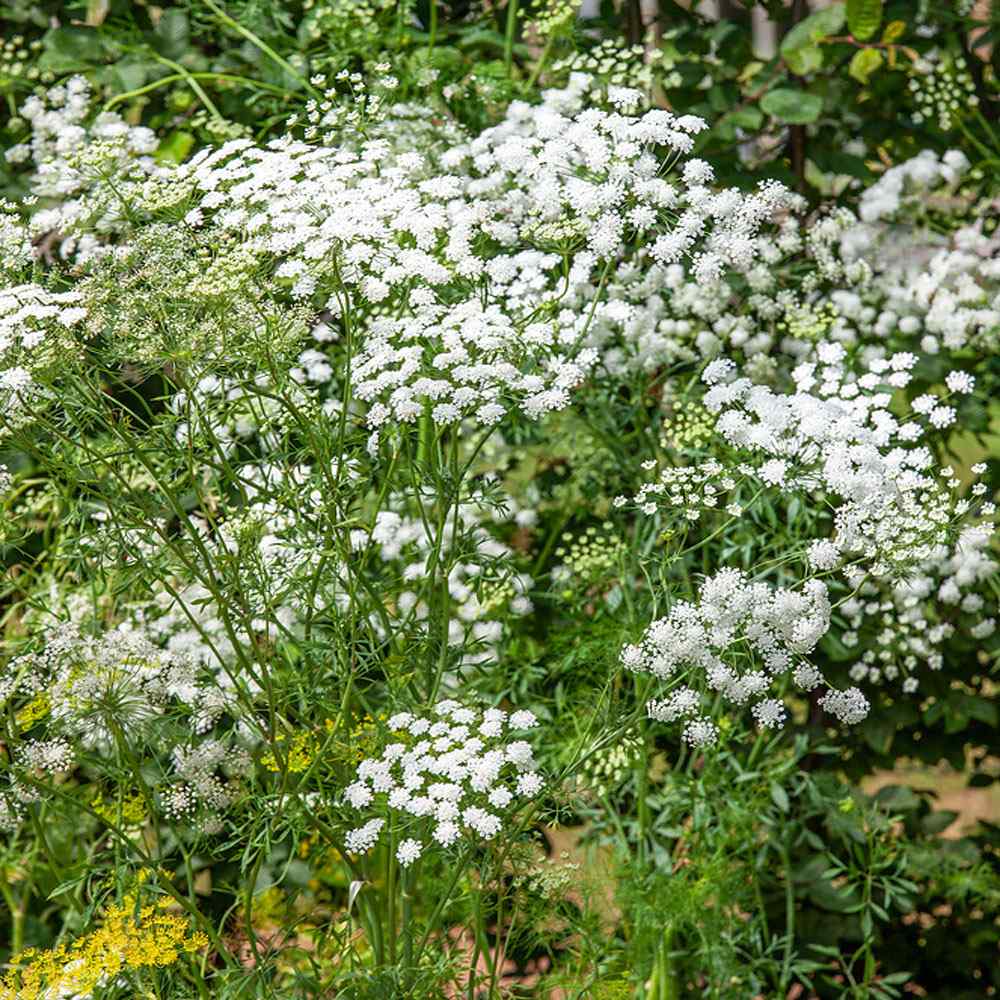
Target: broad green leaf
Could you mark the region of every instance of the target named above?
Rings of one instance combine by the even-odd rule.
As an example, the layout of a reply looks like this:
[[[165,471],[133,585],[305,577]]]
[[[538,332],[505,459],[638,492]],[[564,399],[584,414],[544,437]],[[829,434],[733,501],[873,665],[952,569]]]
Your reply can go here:
[[[879,49],[871,48],[865,48],[857,50],[849,66],[849,73],[851,77],[857,80],[863,85],[867,85],[869,77],[882,66],[884,59],[883,53]]]
[[[189,23],[186,11],[176,8],[164,10],[154,30],[158,40],[158,47],[163,54],[169,57],[176,58],[183,56],[189,44]]]
[[[789,799],[787,794],[783,788],[776,782],[770,783],[770,796],[775,805],[783,812],[788,812],[790,807]]]
[[[821,68],[823,64],[823,52],[818,45],[810,44],[783,54],[784,58],[789,69],[795,74],[801,76]]]
[[[817,120],[822,110],[823,102],[821,97],[802,90],[779,88],[766,93],[759,103],[763,111],[783,122],[790,124],[807,124]]]
[[[98,78],[119,93],[128,92],[139,88],[147,82],[149,64],[137,61],[121,60],[109,66],[102,68],[98,73]]]
[[[882,36],[881,40],[883,44],[890,44],[896,41],[905,33],[906,27],[906,23],[900,20],[896,20],[889,23],[884,30]]]
[[[858,40],[863,41],[873,36],[880,26],[883,14],[882,7],[882,0],[847,0],[846,5],[847,22],[851,34]]]
[[[921,799],[910,787],[902,785],[886,785],[875,794],[875,801],[889,809],[902,812],[916,810],[920,805]]]
[[[100,63],[107,53],[98,32],[92,29],[79,27],[61,27],[50,30],[43,39],[44,50],[39,60],[39,68],[56,73],[73,72],[86,66]]]
[[[929,835],[935,835],[940,833],[952,824],[959,814],[951,810],[941,810],[930,813],[921,820],[921,825],[925,833]]]
[[[802,20],[787,33],[781,43],[780,52],[787,59],[789,54],[808,47],[814,47],[816,43],[841,31],[846,21],[846,13],[843,3],[837,3],[814,13]]]

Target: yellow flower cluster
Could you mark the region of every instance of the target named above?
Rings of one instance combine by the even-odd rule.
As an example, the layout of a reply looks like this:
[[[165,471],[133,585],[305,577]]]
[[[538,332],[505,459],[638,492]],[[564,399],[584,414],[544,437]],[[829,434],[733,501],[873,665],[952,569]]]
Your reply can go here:
[[[564,560],[560,569],[554,576],[568,583],[573,582],[584,584],[592,582],[602,577],[617,564],[624,549],[624,542],[614,534],[614,525],[610,522],[603,522],[600,532],[595,526],[588,527],[586,531],[575,537],[569,532],[563,534],[560,539],[568,544],[557,547],[554,554]]]
[[[126,897],[122,905],[111,905],[102,926],[72,943],[43,951],[28,948],[15,958],[13,967],[0,982],[0,1000],[37,1000],[57,996],[87,997],[99,986],[128,971],[146,967],[164,967],[175,963],[182,953],[192,953],[208,945],[208,939],[200,932],[191,933],[189,924],[184,918],[166,911],[173,903],[167,899],[136,909],[136,897]]]
[[[838,312],[829,302],[818,305],[804,304],[788,310],[783,321],[777,324],[779,330],[785,331],[789,336],[799,340],[816,341],[823,339],[838,317]]]
[[[331,760],[340,763],[355,765],[365,758],[372,755],[380,742],[380,723],[384,723],[388,716],[381,714],[375,719],[367,712],[351,729],[346,740],[336,739],[330,749]],[[406,743],[408,733],[398,733],[397,741]],[[327,731],[333,731],[333,722],[327,719]]]
[[[662,429],[660,445],[666,450],[670,451],[688,448],[699,449],[705,447],[711,440],[714,434],[715,416],[705,407],[698,402],[685,400],[673,402],[670,414],[665,420]]]
[[[94,811],[111,826],[138,826],[146,819],[146,803],[141,793],[137,791],[124,796],[120,801],[106,801],[100,791],[90,803]]]
[[[318,747],[316,739],[311,733],[306,732],[294,735],[287,749],[283,747],[287,770],[292,773],[299,773],[306,770],[315,758]],[[281,769],[273,753],[267,753],[260,758],[262,765],[273,772],[277,772]],[[283,743],[287,740],[285,734],[278,734],[275,739],[275,743]]]
[[[20,731],[25,731],[31,728],[35,723],[48,714],[51,708],[50,698],[46,692],[41,692],[16,713],[15,720]]]
[[[547,38],[561,31],[567,31],[571,30],[581,4],[579,0],[546,0],[541,5],[533,20],[537,34],[542,38]]]

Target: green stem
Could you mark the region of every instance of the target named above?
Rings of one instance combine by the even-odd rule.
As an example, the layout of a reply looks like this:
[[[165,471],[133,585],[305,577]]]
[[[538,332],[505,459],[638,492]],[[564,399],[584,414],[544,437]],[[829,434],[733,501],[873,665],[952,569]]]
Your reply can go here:
[[[203,80],[210,80],[235,83],[251,87],[258,87],[278,95],[287,94],[282,88],[263,82],[240,76],[222,73],[202,72],[191,72],[186,74],[181,72],[174,72],[141,87],[115,96],[105,104],[102,110],[106,113],[120,104],[182,79],[194,81]]]
[[[24,938],[24,929],[26,909],[26,893],[20,902],[17,901],[5,877],[0,882],[0,892],[9,911],[12,927],[10,949],[11,947],[11,957],[18,955],[23,948]]]
[[[154,52],[149,53],[153,59],[174,70],[176,74],[183,78],[216,120],[224,120],[222,114],[201,85],[187,69],[180,64],[173,61]]]
[[[396,960],[397,929],[396,924],[396,891],[395,824],[390,818],[387,857],[386,889],[387,903],[388,958],[390,964],[395,964]]]
[[[508,0],[504,50],[504,62],[508,77],[511,75],[513,60],[513,48],[516,31],[519,0]]]
[[[212,0],[204,0],[205,4],[211,9],[222,22],[245,38],[270,58],[295,80],[314,98],[320,99],[322,95],[281,56],[255,34],[240,24],[227,14]]]
[[[435,45],[438,27],[438,17],[437,0],[430,0],[429,17],[428,51],[432,51]]]
[[[538,61],[532,70],[527,83],[526,89],[531,90],[538,79],[546,63],[551,51],[554,40],[554,35],[550,35],[546,42],[540,57]]]
[[[790,855],[787,840],[782,840],[778,848],[784,869],[785,881],[784,889],[785,895],[785,937],[783,950],[781,979],[778,992],[779,996],[785,996],[790,984],[795,930],[795,907],[794,886],[792,876]]]
[[[639,831],[637,853],[637,859],[641,871],[645,871],[647,856],[647,842],[649,827],[648,778],[647,728],[644,722],[640,722],[642,748],[637,757],[636,765],[636,789],[638,813]],[[638,704],[642,705],[643,693],[641,689],[643,679],[636,675],[635,680],[636,693]]]
[[[403,869],[402,878],[402,922],[401,933],[403,948],[403,961],[405,981],[409,984],[409,979],[413,965],[413,923],[412,900],[413,886],[416,881],[417,865],[412,865]]]
[[[657,1000],[679,1000],[680,994],[676,974],[671,957],[671,951],[673,936],[673,928],[669,926],[663,931],[663,936],[658,946],[656,968],[654,974],[655,988],[653,992]]]

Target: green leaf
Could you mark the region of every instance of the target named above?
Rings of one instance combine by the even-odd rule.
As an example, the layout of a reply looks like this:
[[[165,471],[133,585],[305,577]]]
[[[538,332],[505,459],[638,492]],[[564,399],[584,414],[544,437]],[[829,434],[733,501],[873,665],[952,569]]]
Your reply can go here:
[[[913,973],[906,971],[901,971],[892,974],[881,976],[879,980],[882,984],[889,984],[894,985],[908,983],[913,977]]]
[[[847,21],[849,29],[854,38],[861,41],[868,39],[877,31],[881,23],[883,14],[882,7],[882,0],[847,0],[846,5]]]
[[[790,807],[789,799],[787,794],[783,788],[775,782],[770,783],[770,796],[775,805],[783,812],[788,812]]]
[[[155,74],[157,65],[133,60],[120,60],[110,66],[104,67],[98,72],[97,78],[118,93],[123,93],[137,89],[145,84],[151,75]],[[151,67],[154,74],[149,73]]]
[[[186,11],[176,8],[164,10],[155,26],[155,32],[158,42],[158,48],[164,55],[175,58],[183,56],[189,44],[190,35],[188,17]]]
[[[72,72],[100,62],[107,52],[97,31],[81,27],[61,27],[50,30],[43,39],[44,50],[39,60],[39,68],[56,73]]]
[[[69,891],[77,888],[88,876],[88,871],[83,870],[69,879],[60,883],[48,894],[47,899],[51,900]]]
[[[958,816],[957,812],[949,810],[941,810],[930,813],[921,820],[922,829],[929,835],[935,835],[940,833],[948,827]]]
[[[870,48],[864,48],[857,51],[851,61],[849,67],[849,73],[851,77],[857,80],[863,85],[867,85],[869,76],[880,68],[884,61],[884,57],[880,49]]]
[[[757,108],[749,107],[748,108],[738,109],[732,112],[727,116],[727,120],[740,127],[746,129],[755,130],[759,128],[763,122],[763,116]]]
[[[820,881],[808,887],[807,894],[810,900],[818,906],[829,911],[839,913],[849,913],[855,911],[860,901],[860,897],[854,888],[850,886],[836,888],[827,881]]]
[[[801,76],[821,68],[823,63],[823,53],[818,45],[807,45],[797,49],[790,51],[784,55],[785,61],[792,73]]]
[[[761,99],[760,104],[762,110],[781,121],[790,124],[806,124],[817,120],[822,110],[823,102],[821,97],[801,90],[780,88],[770,91]]]
[[[875,800],[881,805],[891,810],[905,812],[917,809],[920,805],[921,799],[910,787],[901,785],[886,785],[875,796]]]
[[[881,40],[883,44],[891,44],[899,39],[905,33],[906,27],[906,23],[900,20],[896,20],[889,23],[884,30],[882,36]]]
[[[996,704],[981,697],[969,696],[964,700],[963,707],[968,716],[994,728],[998,725],[998,712]]]
[[[826,38],[837,34],[845,25],[846,15],[843,3],[838,3],[814,13],[797,24],[785,36],[780,47],[780,52],[790,70],[797,75],[802,75],[821,67],[823,60],[823,53],[817,44]]]

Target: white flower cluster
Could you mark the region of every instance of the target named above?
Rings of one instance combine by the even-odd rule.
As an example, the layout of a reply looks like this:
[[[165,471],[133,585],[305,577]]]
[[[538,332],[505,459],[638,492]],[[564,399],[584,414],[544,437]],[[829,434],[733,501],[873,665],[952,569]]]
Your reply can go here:
[[[18,748],[17,757],[20,764],[30,769],[52,774],[71,771],[75,764],[75,754],[69,742],[64,737],[48,740],[31,739],[24,742]]]
[[[797,686],[808,691],[825,682],[815,665],[805,658],[830,627],[831,608],[824,582],[811,579],[798,592],[754,581],[738,569],[725,569],[704,580],[697,603],[675,602],[667,616],[651,623],[639,644],[624,646],[620,660],[628,670],[647,673],[676,685],[663,697],[649,702],[648,716],[664,723],[685,720],[684,738],[696,747],[714,742],[718,734],[716,725],[704,713],[705,698],[712,692],[737,706],[753,702],[751,711],[760,726],[780,726],[786,713],[779,699],[767,696],[778,677],[790,673]],[[856,710],[842,715],[843,704],[866,705],[861,693],[837,693],[848,700],[830,699],[830,710],[846,721],[855,721]]]
[[[694,145],[693,137],[708,125],[696,116],[677,116],[657,108],[636,117],[586,108],[583,96],[588,78],[574,74],[567,89],[547,91],[540,106],[513,101],[502,124],[483,132],[455,156],[469,156],[483,179],[473,181],[474,189],[503,212],[508,225],[518,226],[521,236],[558,243],[560,234],[576,233],[598,261],[621,253],[630,234],[647,237],[654,261],[668,265],[690,256],[698,280],[718,278],[726,267],[750,267],[757,253],[756,237],[761,227],[801,201],[780,185],[768,183],[748,195],[734,189],[716,190],[712,169],[704,160],[687,160],[675,179],[664,177],[654,147],[665,148],[674,161],[689,155]],[[492,224],[493,233],[504,243],[508,233]]]
[[[81,748],[103,750],[113,747],[120,735],[139,744],[155,735],[151,723],[164,716],[171,704],[183,704],[192,734],[203,733],[234,705],[234,696],[224,678],[209,684],[190,659],[170,654],[152,644],[144,633],[126,624],[94,636],[83,634],[75,623],[66,623],[51,630],[40,652],[22,654],[9,662],[0,681],[0,699],[44,694],[48,707],[47,726],[57,735],[70,737]]]
[[[81,305],[82,295],[76,291],[54,292],[36,284],[23,284],[0,289],[0,418],[0,435],[28,419],[31,406],[48,392],[35,381],[39,374],[61,363],[68,363],[77,357],[80,345],[73,333],[87,314]]]
[[[601,367],[613,378],[632,371],[654,371],[671,364],[711,358],[724,350],[759,359],[776,350],[798,358],[819,335],[839,333],[840,317],[815,304],[815,286],[824,281],[850,290],[866,283],[872,270],[865,259],[843,260],[840,242],[858,223],[849,212],[837,212],[807,224],[788,213],[798,209],[798,199],[786,194],[774,225],[762,225],[749,242],[735,238],[730,242],[752,252],[728,261],[726,273],[713,278],[695,271],[691,261],[663,264],[653,257],[652,246],[640,245],[626,255],[607,282],[605,295],[599,295],[595,283],[572,277],[558,319],[563,327],[576,330],[583,343],[600,351]],[[809,268],[795,267],[806,256]]]
[[[19,745],[18,764],[32,771],[51,774],[74,769],[84,755],[104,755],[126,743],[141,761],[160,757],[170,772],[156,792],[165,815],[174,819],[196,817],[205,830],[218,824],[217,814],[234,800],[241,776],[250,768],[249,754],[240,744],[257,739],[228,676],[206,672],[190,658],[155,646],[145,633],[126,623],[97,635],[84,634],[75,622],[51,627],[42,650],[11,658],[0,677],[0,703],[23,704],[16,717],[23,732],[32,734]],[[0,792],[0,813],[16,826],[25,806],[43,794],[13,777]],[[225,715],[236,724],[222,726],[218,737],[208,734]]]
[[[532,712],[472,709],[450,700],[438,703],[429,717],[403,712],[390,717],[387,727],[400,738],[386,746],[379,758],[367,758],[359,764],[355,781],[344,790],[344,800],[351,809],[381,813],[345,835],[345,848],[352,853],[367,853],[375,846],[388,819],[395,836],[410,835],[397,840],[396,858],[405,867],[417,859],[431,842],[448,848],[465,836],[490,841],[501,831],[504,816],[510,814],[520,802],[538,796],[544,785],[529,742],[510,738],[510,733],[535,727],[538,723]]]
[[[847,228],[842,237],[841,253],[846,261],[870,261],[875,275],[862,289],[834,288],[829,295],[840,317],[829,335],[847,344],[891,338],[897,346],[916,346],[926,354],[958,350],[968,346],[994,350],[1000,333],[1000,234],[984,225],[998,210],[995,202],[978,202],[974,190],[965,191],[962,186],[971,165],[963,153],[953,149],[940,156],[928,150],[889,169],[876,183],[862,193],[859,209],[862,223]]]
[[[598,355],[580,344],[587,334],[586,321],[545,320],[538,313],[571,292],[597,294],[595,271],[625,251],[627,241],[637,234],[650,240],[652,256],[664,266],[690,257],[697,280],[718,280],[726,268],[749,268],[757,257],[759,228],[798,201],[777,184],[765,185],[750,195],[713,189],[711,167],[699,160],[689,160],[675,181],[662,175],[658,146],[677,158],[691,152],[693,135],[706,126],[700,119],[654,110],[638,117],[583,108],[583,81],[575,78],[568,89],[546,92],[542,105],[513,102],[503,123],[430,158],[414,151],[398,152],[380,138],[351,148],[328,149],[281,139],[261,148],[241,139],[203,153],[177,172],[178,180],[193,183],[199,195],[187,221],[194,226],[210,223],[258,253],[278,259],[276,274],[298,298],[333,292],[324,305],[337,324],[351,322],[358,339],[351,371],[360,398],[370,403],[369,425],[376,430],[390,421],[412,421],[426,411],[442,424],[470,417],[488,427],[514,407],[532,419],[569,403],[569,392],[587,376]],[[366,306],[347,305],[338,290],[347,288]],[[548,253],[524,249],[545,244]],[[485,280],[486,296],[473,286]]]
[[[569,405],[570,390],[578,386],[596,361],[596,352],[584,349],[571,360],[555,351],[556,340],[552,325],[538,322],[522,329],[495,304],[484,309],[478,300],[471,299],[454,306],[438,306],[431,297],[405,319],[378,319],[372,323],[368,340],[353,370],[356,395],[370,404],[367,421],[375,431],[388,421],[413,422],[427,410],[437,424],[456,423],[471,414],[480,426],[494,426],[508,411],[508,400],[515,399],[521,412],[532,420]],[[521,370],[526,346],[543,359],[541,364],[526,372]]]
[[[943,429],[953,424],[957,412],[940,397],[925,393],[913,401],[911,419],[899,419],[890,409],[894,391],[908,386],[917,357],[907,351],[869,361],[859,375],[852,369],[843,345],[826,343],[817,347],[816,360],[802,363],[792,372],[796,390],[783,394],[744,378],[733,379],[734,363],[721,359],[706,367],[702,379],[710,385],[703,403],[718,415],[716,429],[730,443],[744,450],[755,460],[744,467],[768,485],[787,490],[822,490],[836,498],[835,534],[828,544],[810,551],[815,568],[828,568],[835,563],[834,545],[841,556],[856,557],[874,577],[898,577],[928,558],[934,546],[945,542],[955,519],[969,512],[972,504],[951,494],[958,481],[941,482],[930,449],[919,444],[928,428]],[[951,391],[968,392],[973,387],[969,376],[958,372],[949,376]]]
[[[657,480],[643,485],[630,502],[647,516],[662,511],[668,516],[680,515],[689,522],[696,522],[705,511],[718,508],[722,494],[735,490],[737,483],[729,468],[717,460],[711,458],[697,466],[679,466],[665,465],[660,469]],[[724,508],[732,516],[738,516],[743,512],[739,504],[731,503]],[[620,508],[630,503],[628,497],[615,497],[614,506]],[[650,471],[656,467],[655,459],[643,464],[643,468]]]
[[[25,268],[29,267],[34,257],[30,230],[18,214],[18,205],[0,197],[0,276],[5,282],[18,280]]]
[[[996,527],[990,523],[966,527],[951,546],[939,546],[907,578],[888,587],[868,580],[860,588],[857,596],[844,601],[839,609],[849,627],[839,638],[848,649],[864,649],[849,671],[853,680],[876,685],[899,680],[904,692],[913,693],[920,689],[919,667],[939,672],[946,664],[942,645],[959,631],[977,641],[984,641],[997,631],[997,596],[990,583],[1000,567],[992,547]]]
[[[922,353],[935,354],[973,347],[981,351],[994,349],[1000,337],[1000,260],[996,256],[1000,243],[997,234],[985,236],[978,225],[958,229],[945,247],[939,238],[919,234],[895,234],[892,226],[872,236],[863,234],[862,244],[853,250],[872,257],[881,257],[881,270],[864,295],[846,291],[835,292],[832,297],[843,319],[839,339],[848,344],[870,339],[870,329],[881,339],[894,338],[898,345],[917,345]]]
[[[240,778],[248,775],[252,768],[251,757],[245,748],[234,745],[231,737],[207,739],[193,746],[176,746],[171,753],[172,781],[160,790],[159,799],[165,815],[172,820],[191,820],[198,816],[200,828],[206,832],[216,832],[220,827],[219,815],[233,804],[242,789]]]
[[[56,234],[62,256],[82,263],[104,252],[109,237],[123,230],[125,221],[120,198],[124,195],[123,183],[140,184],[147,177],[162,172],[151,156],[159,142],[150,127],[131,125],[115,112],[102,112],[93,117],[91,87],[83,76],[73,76],[64,83],[49,89],[44,96],[32,95],[20,107],[20,115],[32,125],[30,142],[11,147],[5,153],[7,161],[14,164],[33,162],[35,169],[28,182],[33,196],[44,199],[44,205],[30,217],[32,235]],[[113,186],[105,182],[113,177]]]
[[[861,220],[866,223],[892,219],[906,206],[913,210],[924,210],[931,197],[943,198],[950,195],[971,166],[965,154],[958,150],[950,150],[939,156],[933,149],[924,149],[914,157],[886,170],[875,183],[866,188],[861,194],[858,210]]]

